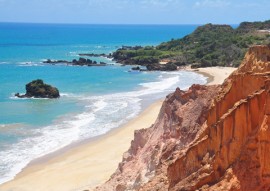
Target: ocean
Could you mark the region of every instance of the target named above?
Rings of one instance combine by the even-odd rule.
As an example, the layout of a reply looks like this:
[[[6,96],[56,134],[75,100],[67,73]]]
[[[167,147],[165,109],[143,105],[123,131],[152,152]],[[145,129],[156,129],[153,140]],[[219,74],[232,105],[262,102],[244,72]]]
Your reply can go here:
[[[196,25],[85,25],[0,23],[0,184],[12,179],[18,173],[32,160],[55,151],[70,144],[89,139],[107,132],[122,125],[139,114],[143,109],[155,101],[163,98],[177,87],[185,89],[194,83],[205,84],[207,79],[203,76],[195,73],[185,71],[171,72],[129,72],[132,66],[122,66],[106,58],[91,58],[92,60],[103,61],[111,65],[103,67],[87,67],[60,65],[50,65],[41,63],[47,59],[61,59],[70,60],[79,58],[79,53],[111,53],[123,45],[155,45],[173,38],[180,38],[195,30]],[[45,83],[51,84],[59,89],[61,97],[57,99],[19,99],[13,95],[18,92],[25,93],[25,84],[35,79],[43,79]]]

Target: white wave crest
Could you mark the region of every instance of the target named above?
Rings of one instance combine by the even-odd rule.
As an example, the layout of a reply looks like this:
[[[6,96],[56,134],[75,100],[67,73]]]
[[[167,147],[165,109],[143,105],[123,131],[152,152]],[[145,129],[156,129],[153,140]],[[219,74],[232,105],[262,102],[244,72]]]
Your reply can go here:
[[[179,85],[181,89],[185,89],[194,83],[206,83],[206,79],[202,76],[197,74],[186,72],[176,72],[173,74],[167,74],[166,72],[162,72],[157,81],[140,84],[141,89],[136,91],[124,92],[107,95],[97,96],[81,95],[65,92],[60,94],[63,99],[74,99],[85,106],[82,112],[75,114],[68,114],[54,121],[54,124],[44,127],[40,127],[30,130],[28,128],[24,130],[30,135],[16,143],[10,145],[8,150],[0,150],[0,160],[0,184],[10,180],[26,166],[30,161],[34,159],[55,151],[76,141],[87,139],[99,135],[103,134],[114,128],[118,127],[139,114],[142,108],[141,102],[147,95],[153,102],[153,97],[158,94],[163,95],[162,97],[169,92],[174,90]]]

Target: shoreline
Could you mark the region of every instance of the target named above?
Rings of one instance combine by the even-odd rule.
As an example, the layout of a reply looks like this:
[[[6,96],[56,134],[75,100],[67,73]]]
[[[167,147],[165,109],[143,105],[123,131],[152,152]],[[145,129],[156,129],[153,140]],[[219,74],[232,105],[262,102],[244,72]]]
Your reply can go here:
[[[109,179],[110,175],[116,171],[119,162],[122,160],[123,153],[127,151],[130,146],[130,142],[134,137],[134,130],[150,127],[155,121],[162,105],[163,101],[159,100],[145,109],[135,118],[118,128],[112,129],[108,133],[83,141],[69,145],[57,151],[34,160],[29,164],[12,180],[0,185],[0,190],[51,190],[82,190],[85,188],[89,189],[93,188]],[[207,85],[218,84],[224,81],[225,78],[237,68],[219,67],[211,67],[209,68],[200,68],[195,70],[189,69],[184,70],[195,72],[204,75],[207,79]],[[116,148],[114,150],[109,148]]]
[[[233,72],[238,68],[230,67],[204,67],[206,68],[190,69],[191,68],[187,69],[186,70],[198,73],[204,75],[206,78],[207,76],[207,85],[211,85],[222,84],[225,79]]]
[[[130,141],[134,138],[134,131],[138,129],[151,127],[150,126],[155,122],[161,107],[163,100],[159,100],[152,104],[141,112],[138,116],[118,128],[113,129],[105,134],[83,141],[69,145],[59,150],[34,160],[27,165],[20,173],[16,175],[14,179],[5,183],[0,186],[0,191],[15,190],[45,190],[55,191],[78,190],[76,189],[82,190],[85,188],[94,187],[110,178],[110,176],[117,168],[119,163],[122,159],[122,154],[127,151],[130,145]],[[116,141],[118,146],[117,151],[109,150],[111,151],[106,150],[111,145],[115,144]],[[73,166],[77,172],[71,173],[69,169],[65,169],[66,166]],[[75,179],[76,177],[80,177],[67,186],[68,179]],[[104,154],[107,154],[107,158],[110,158],[110,161],[106,160],[106,155],[103,159]],[[62,161],[65,160],[65,166],[62,168]],[[39,176],[39,181],[36,181],[35,177]],[[53,174],[53,176],[49,176],[48,174]],[[59,181],[61,176],[62,182]],[[90,159],[86,158],[90,155]],[[60,188],[56,186],[60,184]],[[99,164],[96,163],[98,159]],[[66,179],[62,176],[65,175]],[[79,186],[73,186],[75,185],[81,185]]]

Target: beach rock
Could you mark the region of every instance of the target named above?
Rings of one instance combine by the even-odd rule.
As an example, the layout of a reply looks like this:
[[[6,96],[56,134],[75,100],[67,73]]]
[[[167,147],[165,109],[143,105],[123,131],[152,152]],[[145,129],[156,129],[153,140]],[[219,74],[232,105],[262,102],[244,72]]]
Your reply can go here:
[[[255,46],[250,48],[238,70],[229,76],[222,85],[210,86],[194,85],[185,92],[177,88],[175,92],[167,96],[160,111],[158,118],[152,127],[136,131],[129,150],[123,155],[123,159],[116,171],[107,182],[94,190],[116,190],[121,187],[125,190],[156,191],[193,191],[197,190],[204,191],[229,191],[270,190],[270,139],[270,46]]]
[[[52,63],[51,59],[47,59],[48,60],[43,62],[45,63]]]
[[[80,57],[79,60],[73,59],[72,64],[73,65],[83,66],[88,64],[89,60],[87,63],[87,59],[83,58]]]
[[[177,70],[177,65],[173,64],[175,63],[168,62],[170,63],[165,64],[164,68],[162,68],[162,70],[167,71],[173,71]]]
[[[32,98],[30,97],[39,98],[59,98],[60,96],[59,91],[57,88],[50,86],[52,85],[45,84],[42,80],[38,79],[26,84],[26,93],[25,95],[21,95],[18,93],[17,93],[14,95],[20,98]]]
[[[138,66],[137,67],[133,67],[130,69],[134,70],[139,71],[142,69]]]
[[[173,63],[169,62],[171,63],[163,64],[150,64],[146,65],[147,70],[152,71],[173,71],[177,70],[177,66]]]
[[[92,64],[94,62],[92,60],[88,59],[86,61],[87,64]]]
[[[150,64],[146,65],[147,70],[150,71],[157,71],[161,70],[161,65],[159,64]]]
[[[88,61],[84,58],[80,57],[78,61],[79,63],[83,63],[82,64],[87,62]]]
[[[26,98],[26,95],[21,95],[18,93],[17,92],[14,96],[21,98]]]
[[[64,63],[69,65],[80,66],[105,66],[108,64],[104,62],[100,62],[100,64],[99,64],[95,61],[93,61],[89,59],[87,59],[80,57],[79,60],[74,59],[70,62],[71,61],[61,60],[54,60],[48,59],[42,63],[46,63],[54,65],[55,64]]]

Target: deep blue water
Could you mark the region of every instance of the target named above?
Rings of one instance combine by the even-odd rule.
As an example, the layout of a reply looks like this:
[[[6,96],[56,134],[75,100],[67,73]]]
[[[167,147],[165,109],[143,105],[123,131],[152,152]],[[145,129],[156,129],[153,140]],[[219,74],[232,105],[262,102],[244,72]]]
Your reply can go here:
[[[113,65],[102,67],[81,67],[61,65],[53,65],[42,64],[42,60],[49,58],[70,60],[79,58],[78,53],[110,53],[123,45],[155,45],[173,38],[180,38],[192,32],[197,27],[193,25],[170,25],[166,26],[152,25],[69,25],[0,23],[0,183],[9,180],[33,159],[56,150],[73,142],[78,141],[102,134],[121,125],[137,115],[143,107],[152,102],[163,97],[174,90],[178,86],[183,89],[187,88],[194,83],[207,83],[203,76],[189,72],[128,72],[131,66],[121,66],[110,60],[99,58],[96,61],[104,61]],[[61,98],[56,100],[42,99],[19,99],[14,97],[14,93],[18,92],[23,93],[25,84],[35,79],[42,79],[47,83],[57,87],[60,91]]]
[[[192,32],[197,27],[194,25],[170,25],[166,26],[162,25],[73,25],[41,24],[20,24],[0,23],[0,61],[40,61],[40,59],[52,58],[57,59],[63,59],[73,57],[82,52],[108,53],[123,45],[156,45],[162,42],[170,40],[172,38],[179,38]]]

